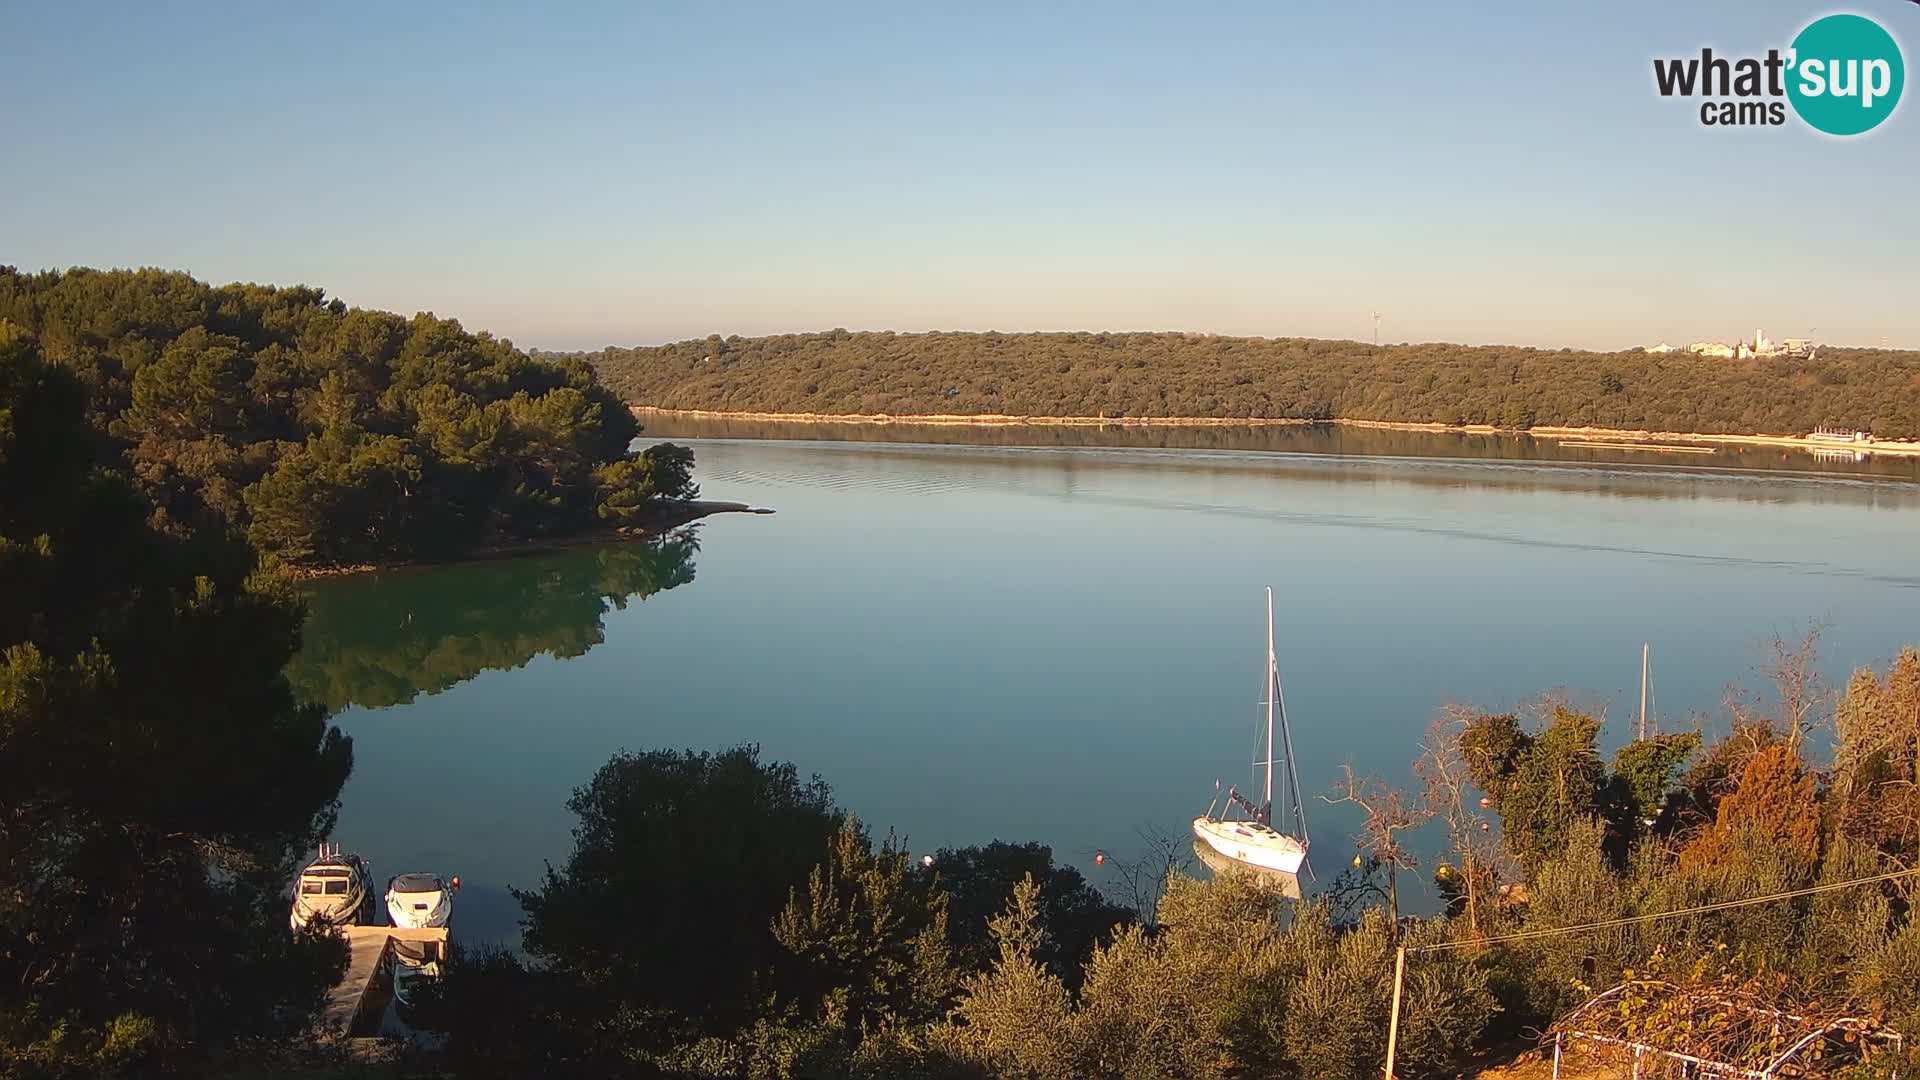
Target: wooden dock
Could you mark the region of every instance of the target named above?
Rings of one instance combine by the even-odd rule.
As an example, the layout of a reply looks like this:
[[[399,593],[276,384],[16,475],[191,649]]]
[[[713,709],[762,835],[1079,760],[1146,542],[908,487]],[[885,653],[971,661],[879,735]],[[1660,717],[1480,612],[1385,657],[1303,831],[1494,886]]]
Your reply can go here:
[[[388,961],[394,940],[428,942],[430,951],[436,950],[444,968],[449,940],[449,928],[412,929],[387,926],[352,925],[339,928],[350,950],[346,974],[330,991],[321,1015],[320,1030],[328,1034],[358,1037],[378,1034],[391,994],[391,979]]]

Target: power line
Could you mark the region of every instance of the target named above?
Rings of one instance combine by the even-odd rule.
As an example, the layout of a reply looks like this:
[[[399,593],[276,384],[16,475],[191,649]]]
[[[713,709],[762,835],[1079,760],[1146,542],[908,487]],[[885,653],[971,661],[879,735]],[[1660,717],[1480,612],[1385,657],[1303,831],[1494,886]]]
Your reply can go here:
[[[1658,920],[1720,911],[1806,896],[1867,884],[1879,883],[1920,874],[1920,867],[1870,877],[1816,885],[1747,899],[1724,901],[1687,908],[1600,921],[1572,926],[1522,931],[1492,937],[1408,947],[1410,953],[1436,952],[1613,928]]]

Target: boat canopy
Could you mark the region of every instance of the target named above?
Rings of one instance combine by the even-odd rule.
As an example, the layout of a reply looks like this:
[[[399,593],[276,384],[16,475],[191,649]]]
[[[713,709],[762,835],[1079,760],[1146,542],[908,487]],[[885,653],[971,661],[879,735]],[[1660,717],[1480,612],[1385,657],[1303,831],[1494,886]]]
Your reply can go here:
[[[409,873],[396,876],[390,883],[390,890],[399,893],[431,893],[445,891],[445,885],[437,875],[423,873]]]

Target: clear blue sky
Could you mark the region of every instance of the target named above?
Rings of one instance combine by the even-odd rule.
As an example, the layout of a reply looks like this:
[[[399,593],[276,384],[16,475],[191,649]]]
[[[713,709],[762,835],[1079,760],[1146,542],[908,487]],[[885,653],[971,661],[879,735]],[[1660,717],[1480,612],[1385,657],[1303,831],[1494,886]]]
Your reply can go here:
[[[1655,96],[1651,57],[1780,47],[1825,6],[1786,3],[1118,4],[851,3],[526,5],[26,4],[0,7],[1,262],[26,267],[159,265],[211,279],[315,284],[357,305],[432,312],[552,349],[812,329],[1163,329],[1366,338],[1378,308],[1384,339],[1613,346],[1769,332],[1920,347],[1920,107],[1910,100],[1873,135],[1841,142],[1803,128],[1703,129],[1694,105]],[[1904,44],[1909,68],[1920,61],[1920,4],[1860,0]]]

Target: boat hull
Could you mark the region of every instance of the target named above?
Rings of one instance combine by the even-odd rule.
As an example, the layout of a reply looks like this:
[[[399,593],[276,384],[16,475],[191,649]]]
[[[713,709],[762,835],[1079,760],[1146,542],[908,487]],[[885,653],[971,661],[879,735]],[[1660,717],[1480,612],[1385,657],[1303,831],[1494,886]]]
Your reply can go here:
[[[1193,819],[1192,829],[1196,839],[1224,858],[1247,866],[1289,874],[1297,874],[1306,857],[1306,847],[1298,840],[1265,826],[1250,822],[1217,820],[1205,816]]]
[[[448,891],[402,893],[388,890],[385,899],[391,924],[396,927],[421,929],[447,926],[451,913],[451,895]]]
[[[1191,842],[1196,859],[1216,877],[1233,877],[1275,890],[1287,899],[1300,900],[1303,896],[1299,875],[1265,868],[1229,859],[1207,843],[1196,838]]]

